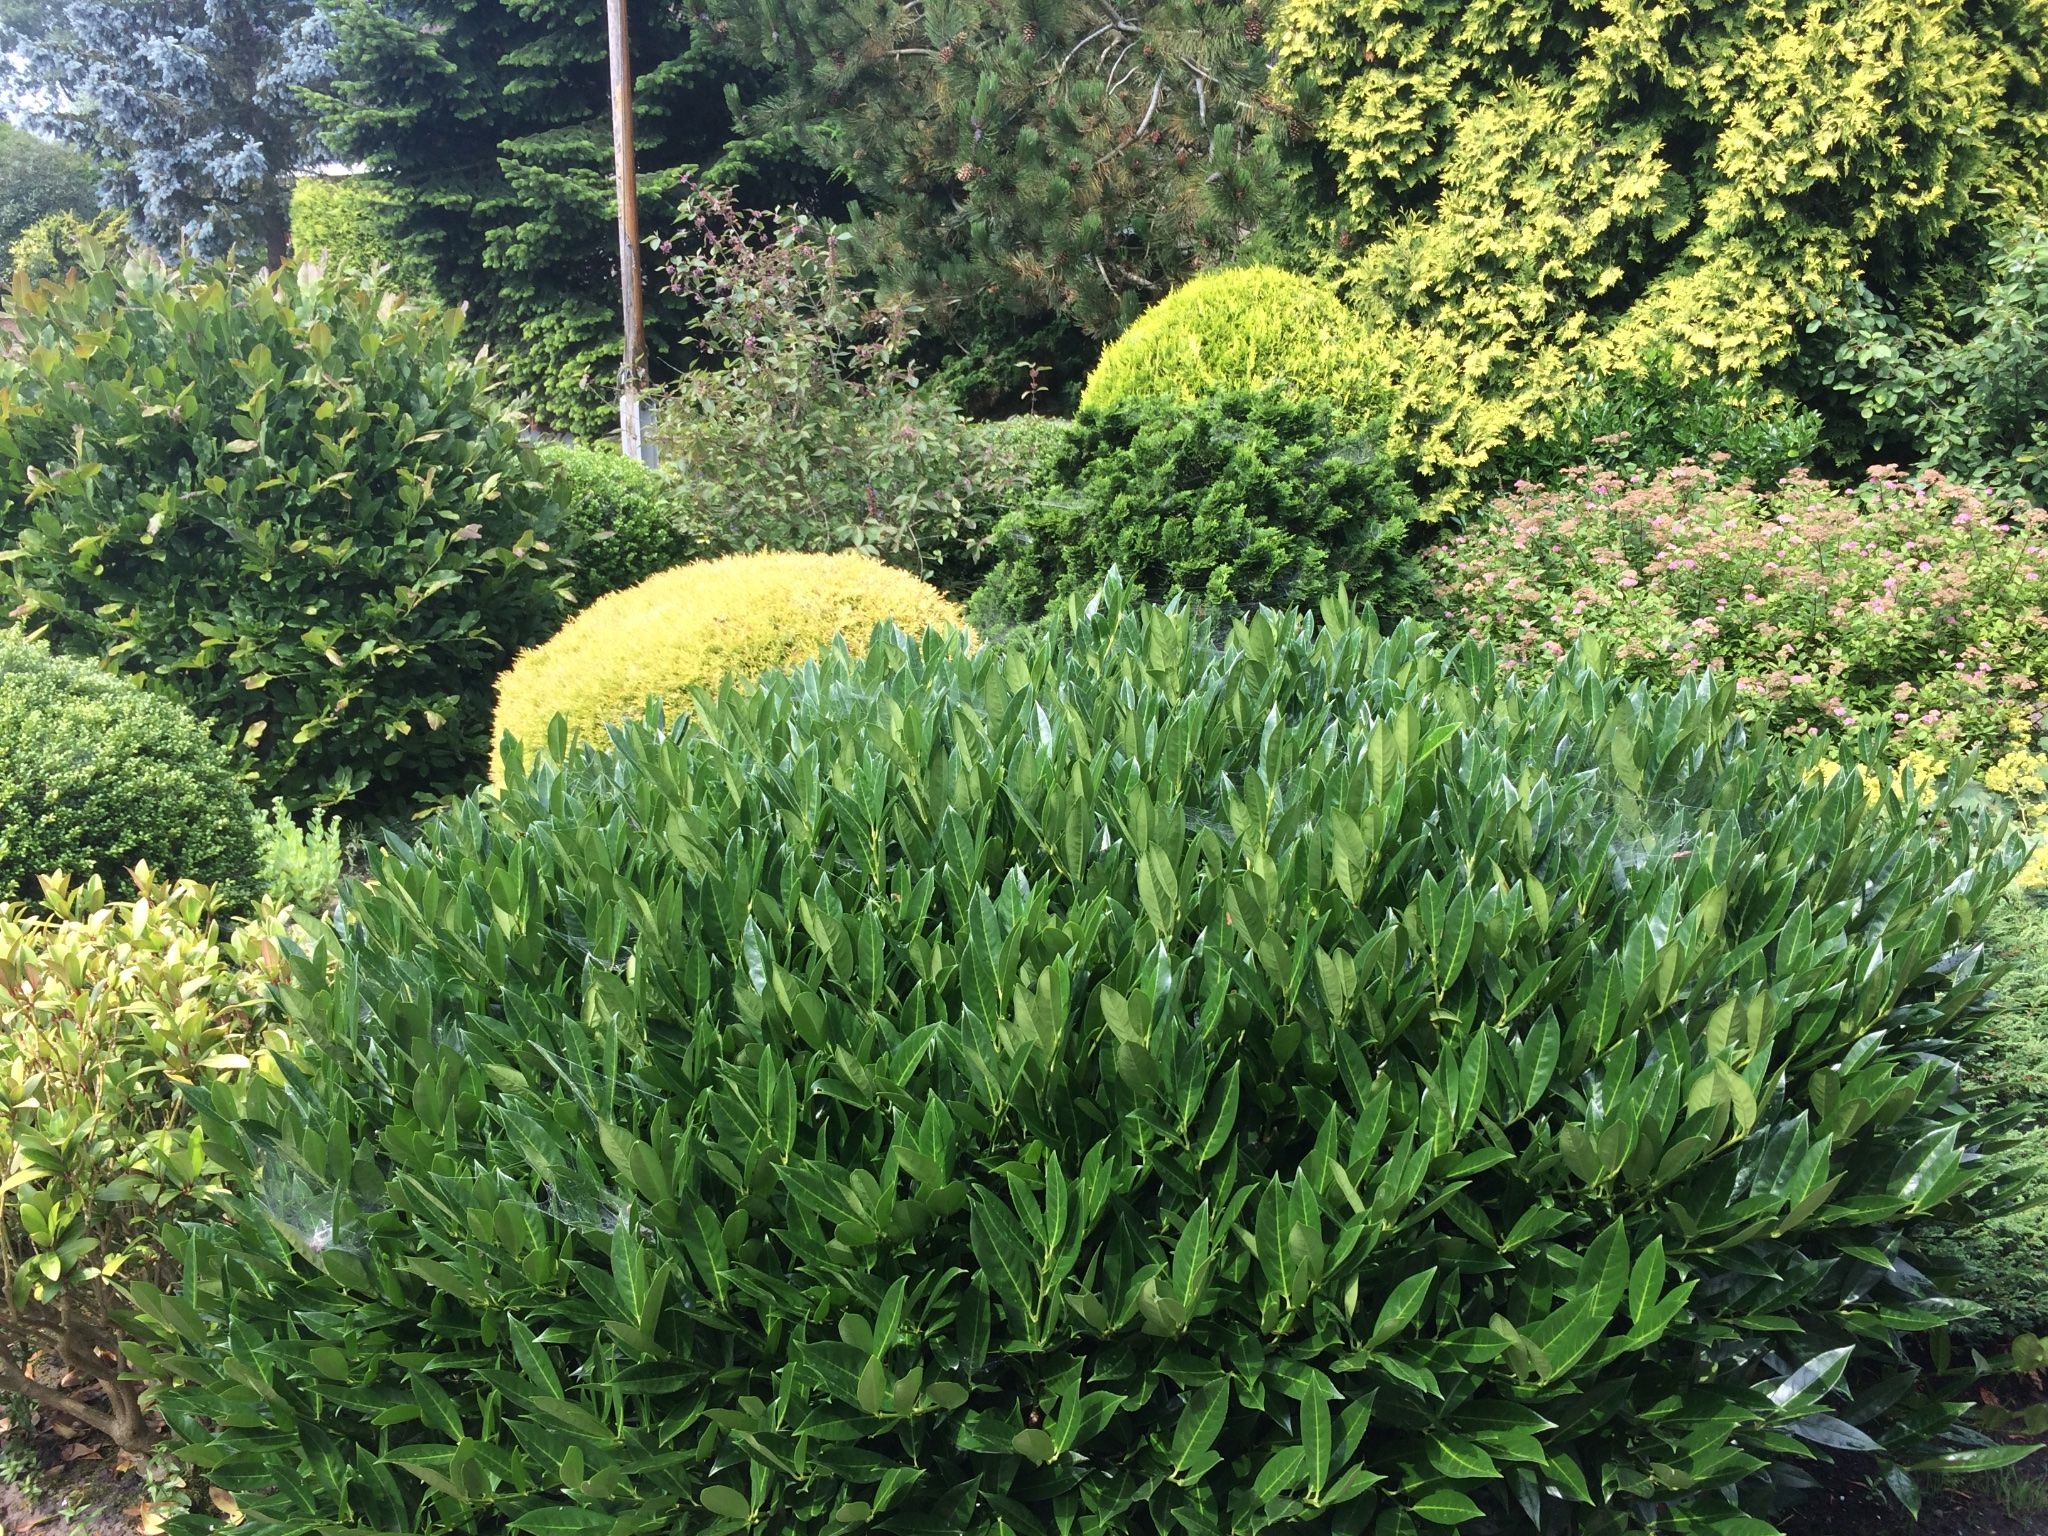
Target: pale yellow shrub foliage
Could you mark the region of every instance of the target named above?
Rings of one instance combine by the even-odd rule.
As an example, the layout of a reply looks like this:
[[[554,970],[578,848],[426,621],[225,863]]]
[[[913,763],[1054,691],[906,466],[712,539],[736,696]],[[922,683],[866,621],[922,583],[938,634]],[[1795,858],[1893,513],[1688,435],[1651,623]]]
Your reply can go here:
[[[641,716],[650,698],[660,699],[671,719],[687,708],[691,689],[716,686],[726,676],[744,680],[817,657],[840,636],[854,655],[864,653],[875,625],[889,620],[909,633],[940,626],[965,627],[960,609],[919,578],[860,553],[760,553],[685,564],[596,601],[547,643],[523,653],[500,680],[494,742],[510,734],[532,755],[544,746],[554,716],[564,717],[572,740],[603,741],[605,726]]]

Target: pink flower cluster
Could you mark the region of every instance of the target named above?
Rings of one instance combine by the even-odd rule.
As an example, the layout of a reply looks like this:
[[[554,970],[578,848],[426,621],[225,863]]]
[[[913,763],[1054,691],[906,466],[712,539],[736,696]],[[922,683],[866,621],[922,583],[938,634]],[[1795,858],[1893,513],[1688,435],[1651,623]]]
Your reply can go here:
[[[1512,665],[1554,657],[1582,633],[1603,637],[1610,657],[1634,675],[1669,676],[1708,666],[1730,674],[1761,716],[1792,735],[1878,722],[1894,728],[1900,749],[1952,751],[2009,742],[2016,713],[2038,728],[2048,676],[2048,624],[2041,576],[2048,567],[2048,511],[2006,505],[1936,476],[1876,467],[1858,487],[1837,488],[1797,474],[1771,490],[1724,482],[1712,465],[1688,464],[1653,474],[1578,471],[1550,488],[1526,488],[1497,501],[1472,528],[1441,545],[1431,559],[1447,618],[1496,643]]]

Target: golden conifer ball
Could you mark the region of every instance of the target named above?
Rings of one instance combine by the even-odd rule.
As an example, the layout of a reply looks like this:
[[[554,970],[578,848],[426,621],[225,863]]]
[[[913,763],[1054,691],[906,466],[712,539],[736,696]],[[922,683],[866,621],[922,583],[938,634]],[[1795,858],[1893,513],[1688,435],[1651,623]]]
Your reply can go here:
[[[1253,265],[1209,271],[1189,279],[1147,310],[1104,351],[1086,383],[1080,401],[1082,409],[1106,409],[1129,399],[1166,397],[1192,400],[1217,390],[1279,387],[1328,401],[1343,417],[1362,418],[1385,409],[1390,397],[1369,329],[1327,283],[1269,266]]]
[[[959,608],[919,578],[863,554],[762,553],[734,556],[676,567],[595,601],[546,643],[522,653],[499,680],[493,744],[510,734],[525,747],[528,761],[544,746],[554,716],[564,716],[572,739],[603,741],[605,726],[642,716],[649,698],[660,698],[672,718],[686,708],[691,688],[715,686],[728,675],[745,680],[817,657],[840,635],[854,655],[865,652],[875,625],[888,620],[907,632],[966,625]]]

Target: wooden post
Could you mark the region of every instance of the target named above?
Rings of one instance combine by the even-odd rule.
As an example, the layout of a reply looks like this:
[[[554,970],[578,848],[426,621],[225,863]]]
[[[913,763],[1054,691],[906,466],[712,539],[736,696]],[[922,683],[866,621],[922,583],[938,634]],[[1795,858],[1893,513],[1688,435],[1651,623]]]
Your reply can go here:
[[[618,218],[619,254],[624,343],[620,381],[621,450],[629,457],[652,463],[652,443],[645,437],[641,393],[648,381],[647,376],[638,219],[631,69],[625,0],[607,0],[612,118]]]

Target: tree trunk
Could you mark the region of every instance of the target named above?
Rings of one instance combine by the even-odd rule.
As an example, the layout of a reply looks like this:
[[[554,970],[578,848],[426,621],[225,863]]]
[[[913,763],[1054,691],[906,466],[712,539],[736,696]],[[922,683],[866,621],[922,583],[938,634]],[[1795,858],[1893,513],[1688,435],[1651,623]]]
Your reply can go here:
[[[291,256],[290,223],[291,183],[285,183],[280,189],[276,200],[264,212],[262,230],[266,251],[266,267],[273,272],[283,265]]]

